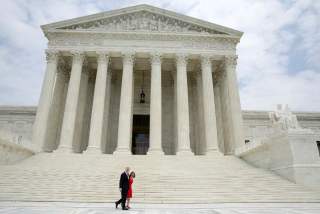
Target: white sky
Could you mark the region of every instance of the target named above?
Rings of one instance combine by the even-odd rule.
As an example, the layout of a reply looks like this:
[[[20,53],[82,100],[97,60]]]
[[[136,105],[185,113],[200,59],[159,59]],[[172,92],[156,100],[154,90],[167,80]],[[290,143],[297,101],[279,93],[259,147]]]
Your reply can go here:
[[[62,20],[144,3],[174,11],[236,29],[245,32],[238,47],[238,53],[239,57],[237,70],[240,89],[241,104],[243,109],[258,110],[273,110],[278,103],[289,104],[292,110],[311,111],[320,111],[320,1],[316,0],[226,0],[222,1],[202,0],[125,1],[121,0],[39,0],[9,0],[1,2],[0,9],[1,16],[0,27],[0,105],[37,105],[45,68],[45,57],[44,52],[47,41],[40,29],[40,25]]]

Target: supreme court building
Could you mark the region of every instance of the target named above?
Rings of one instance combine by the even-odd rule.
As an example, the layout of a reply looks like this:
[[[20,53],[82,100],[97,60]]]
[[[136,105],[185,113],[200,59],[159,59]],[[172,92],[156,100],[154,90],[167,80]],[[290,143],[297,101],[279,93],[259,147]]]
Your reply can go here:
[[[237,61],[236,46],[242,36],[242,32],[147,5],[139,5],[131,7],[63,21],[42,26],[43,31],[48,40],[46,55],[47,65],[33,133],[33,141],[41,151],[58,152],[123,154],[161,154],[172,155],[186,154],[203,155],[218,151],[225,154],[232,154],[235,148],[243,144],[241,111],[236,73],[236,65]]]
[[[134,202],[145,203],[193,203],[244,202],[320,202],[320,112],[291,112],[289,108],[280,106],[274,111],[241,111],[236,68],[237,60],[236,47],[240,40],[242,32],[166,10],[147,5],[139,5],[58,22],[41,26],[48,41],[46,52],[46,68],[38,107],[16,107],[0,106],[0,201],[56,201],[89,202],[114,202],[119,196],[119,174],[125,166],[131,166],[138,176],[134,183]]]

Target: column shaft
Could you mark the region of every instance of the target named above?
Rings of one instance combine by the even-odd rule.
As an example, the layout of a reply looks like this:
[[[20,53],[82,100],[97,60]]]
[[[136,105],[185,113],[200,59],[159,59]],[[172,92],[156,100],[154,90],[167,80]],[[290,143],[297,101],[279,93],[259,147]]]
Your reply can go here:
[[[203,100],[202,81],[202,77],[201,72],[197,72],[197,115],[197,145],[196,150],[197,154],[204,155],[206,152],[205,144],[204,127],[204,123]]]
[[[37,109],[37,112],[35,122],[33,126],[33,134],[32,139],[33,143],[38,151],[42,151],[46,140],[48,128],[49,117],[52,100],[54,85],[57,71],[58,59],[58,52],[54,51],[46,51],[47,65],[43,83],[40,97]]]
[[[203,100],[204,124],[205,139],[206,147],[206,152],[208,153],[217,151],[218,146],[217,129],[216,123],[215,102],[213,85],[212,72],[212,67],[210,58],[207,56],[203,56],[201,59],[202,81],[202,91],[203,97],[202,95]]]
[[[63,114],[63,110],[64,94],[65,85],[66,77],[66,72],[63,67],[59,65],[58,67],[58,71],[56,77],[53,94],[52,103],[50,110],[50,115],[48,123],[48,136],[46,140],[46,148],[43,149],[46,151],[52,151],[56,149],[57,147],[57,137],[59,129],[59,126],[61,122],[61,114]]]
[[[177,147],[177,154],[192,154],[190,147],[190,139],[189,116],[189,112],[188,95],[187,72],[187,60],[186,55],[182,54],[178,54],[176,58],[177,64],[177,77],[176,75],[177,82],[176,80],[177,86],[177,111],[177,139],[178,143]]]
[[[119,117],[118,137],[117,146],[115,153],[131,154],[130,148],[132,133],[132,121],[133,99],[133,69],[134,55],[131,53],[127,53],[123,55],[123,68],[121,88],[120,106]]]
[[[226,98],[230,107],[229,109],[228,116],[232,127],[231,130],[232,133],[228,133],[232,136],[232,145],[230,145],[232,150],[231,152],[233,153],[235,148],[239,147],[243,145],[244,145],[243,130],[243,123],[241,107],[237,80],[236,71],[236,67],[237,57],[235,56],[227,56],[229,57],[225,57],[224,66],[225,77],[226,79],[225,83],[225,87],[227,87],[228,95]]]
[[[221,95],[220,88],[221,80],[220,76],[216,75],[215,77],[216,79],[214,82],[214,91],[216,111],[216,120],[217,128],[218,144],[218,148],[221,153],[226,154],[225,151],[224,135],[223,120],[222,116],[223,114],[221,100]]]
[[[161,58],[159,54],[155,54],[151,56],[151,91],[150,114],[150,145],[148,153],[156,154],[163,154],[162,147],[161,142],[162,144],[162,110],[161,85]]]
[[[87,152],[101,153],[101,148],[103,136],[103,132],[104,124],[105,105],[107,82],[108,70],[108,66],[109,58],[106,53],[98,53],[98,65],[95,85],[92,112],[91,119],[91,123],[89,138],[89,142]]]
[[[80,89],[81,77],[82,70],[84,59],[84,54],[79,52],[74,52],[73,55],[72,67],[68,89],[65,107],[63,122],[61,131],[60,142],[59,146],[58,151],[67,151],[71,152],[74,141],[76,124],[76,118],[78,109]]]
[[[84,132],[88,130],[84,130],[85,125],[84,127],[86,109],[88,100],[88,90],[89,74],[90,76],[87,66],[84,66],[81,73],[81,79],[79,95],[78,108],[76,116],[75,133],[74,139],[73,142],[73,148],[76,153],[78,153],[82,152],[82,149],[83,145],[82,145],[84,133]]]
[[[65,75],[65,77],[63,87],[62,96],[62,100],[60,108],[61,108],[61,112],[58,119],[59,120],[56,137],[55,148],[55,149],[59,149],[58,148],[60,144],[61,131],[63,122],[64,115],[65,109],[66,100],[68,88],[70,77],[70,71],[64,73]]]
[[[89,74],[89,76],[87,90],[86,106],[85,109],[84,116],[83,121],[84,119],[83,125],[82,140],[81,147],[81,151],[84,152],[86,151],[88,146],[89,140],[91,118],[93,102],[94,95],[95,79],[96,76],[92,77],[94,76],[91,74]]]

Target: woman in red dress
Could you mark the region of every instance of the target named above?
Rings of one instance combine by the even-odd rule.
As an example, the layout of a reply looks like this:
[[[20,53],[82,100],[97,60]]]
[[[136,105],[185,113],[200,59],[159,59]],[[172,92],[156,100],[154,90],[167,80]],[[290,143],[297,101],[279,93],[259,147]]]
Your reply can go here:
[[[131,199],[133,194],[132,189],[133,180],[135,177],[135,172],[132,171],[129,176],[129,188],[127,196],[127,208],[130,209],[130,199]]]

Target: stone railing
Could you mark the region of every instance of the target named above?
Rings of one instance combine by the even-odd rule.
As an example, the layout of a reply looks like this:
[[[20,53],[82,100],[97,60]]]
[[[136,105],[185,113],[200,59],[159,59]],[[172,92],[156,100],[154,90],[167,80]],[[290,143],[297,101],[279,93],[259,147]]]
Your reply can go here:
[[[235,154],[237,156],[254,166],[270,170],[283,177],[293,182],[298,183],[311,188],[319,188],[320,180],[320,156],[316,142],[317,136],[311,129],[289,129],[285,131],[281,130],[276,131],[265,138],[258,141],[248,143],[240,148],[236,149]]]
[[[31,139],[30,139],[25,136],[18,133],[13,132],[4,130],[0,130],[0,139],[4,140],[2,141],[10,142],[10,143],[18,145],[33,151],[34,149],[35,151],[35,146],[32,144]]]
[[[21,143],[21,138],[18,137],[20,136],[15,136],[9,133],[4,133],[3,130],[0,134],[0,165],[2,165],[13,164],[29,157],[33,155],[35,153],[34,152],[31,146],[26,146]]]

